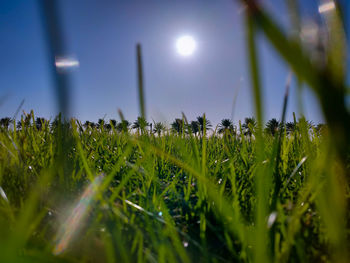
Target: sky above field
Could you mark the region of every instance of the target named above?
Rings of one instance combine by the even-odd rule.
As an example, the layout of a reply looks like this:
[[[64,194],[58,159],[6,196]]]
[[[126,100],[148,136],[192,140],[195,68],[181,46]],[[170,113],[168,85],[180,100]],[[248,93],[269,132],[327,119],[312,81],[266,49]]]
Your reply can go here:
[[[71,115],[83,120],[97,121],[97,118],[118,119],[117,108],[121,109],[128,120],[135,120],[139,112],[137,85],[136,44],[142,44],[146,108],[147,120],[165,121],[169,123],[184,112],[190,120],[204,113],[215,124],[224,118],[232,118],[235,122],[246,117],[254,115],[254,107],[250,84],[244,26],[244,11],[237,1],[228,0],[212,1],[193,1],[189,0],[165,1],[71,0],[58,0],[58,12],[66,46],[66,56],[75,59],[80,65],[69,71],[70,79]],[[47,43],[39,1],[0,0],[0,117],[8,116],[12,117],[23,99],[25,100],[22,109],[28,112],[33,108],[36,115],[51,118],[58,114],[57,100],[50,68]],[[263,90],[265,120],[272,118],[280,118],[288,71],[288,66],[282,61],[263,36],[259,36],[258,44]],[[284,28],[288,28],[289,22],[285,0],[263,0],[264,6]],[[316,123],[323,120],[315,97],[307,88],[303,93],[304,115]],[[315,0],[300,1],[302,14],[306,21],[320,20],[318,11],[319,1]],[[192,54],[183,56],[176,45],[178,39],[183,36],[190,36],[196,43]],[[286,118],[291,120],[293,111],[299,113],[294,79]]]

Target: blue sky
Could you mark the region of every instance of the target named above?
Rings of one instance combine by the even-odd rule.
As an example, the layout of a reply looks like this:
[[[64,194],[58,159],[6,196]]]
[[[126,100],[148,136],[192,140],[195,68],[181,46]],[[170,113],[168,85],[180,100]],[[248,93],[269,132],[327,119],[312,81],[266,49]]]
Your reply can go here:
[[[142,45],[145,82],[146,111],[148,119],[170,122],[184,112],[189,119],[193,119],[205,112],[210,120],[216,124],[223,118],[231,118],[234,94],[237,94],[233,117],[235,122],[253,114],[254,110],[249,78],[242,9],[236,2],[231,0],[209,1],[180,0],[176,1],[59,0],[59,12],[67,47],[66,54],[76,58],[80,61],[80,67],[70,72],[71,80],[70,96],[72,101],[71,114],[79,119],[95,121],[101,117],[118,119],[117,108],[121,109],[128,120],[135,120],[139,112],[137,92],[137,80],[135,48],[138,41]],[[26,99],[23,108],[27,112],[33,109],[36,115],[48,118],[57,115],[57,101],[49,64],[47,49],[38,1],[0,0],[0,61],[0,98],[6,98],[0,106],[0,117],[13,115],[22,100]],[[288,68],[262,36],[258,41],[266,120],[274,117],[280,118]],[[185,34],[192,35],[197,42],[197,49],[193,55],[185,58],[178,55],[175,48],[176,39]],[[283,0],[264,0],[264,5],[284,27],[288,27],[288,17]],[[307,88],[303,94],[306,117],[316,123],[322,121],[317,101]],[[314,20],[317,16],[318,1],[301,1],[303,16]],[[293,111],[298,112],[295,88],[293,84],[287,115],[291,120]]]

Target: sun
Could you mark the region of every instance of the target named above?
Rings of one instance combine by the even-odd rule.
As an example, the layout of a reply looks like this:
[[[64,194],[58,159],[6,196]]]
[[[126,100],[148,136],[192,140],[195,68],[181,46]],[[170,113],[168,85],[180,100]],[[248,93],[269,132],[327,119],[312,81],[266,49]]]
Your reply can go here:
[[[188,35],[186,35],[178,38],[176,42],[176,49],[179,55],[180,54],[182,56],[189,56],[193,54],[196,49],[197,44],[193,37]]]

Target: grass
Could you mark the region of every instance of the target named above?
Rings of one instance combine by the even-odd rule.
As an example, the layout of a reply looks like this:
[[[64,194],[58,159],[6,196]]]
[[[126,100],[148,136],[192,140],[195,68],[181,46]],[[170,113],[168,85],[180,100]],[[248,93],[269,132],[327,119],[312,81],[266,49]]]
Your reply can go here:
[[[145,130],[137,134],[99,128],[83,128],[78,120],[65,121],[59,117],[50,127],[46,122],[40,129],[22,119],[21,128],[1,129],[0,136],[0,262],[233,262],[346,262],[349,257],[349,178],[350,114],[345,104],[346,92],[344,55],[341,17],[335,12],[327,17],[332,44],[327,52],[328,62],[322,66],[313,64],[295,37],[289,39],[273,20],[253,1],[243,1],[246,5],[246,31],[255,107],[258,124],[252,135],[245,135],[240,124],[238,134],[210,135],[194,136],[184,128],[187,121],[183,115],[180,133],[167,133],[157,136]],[[322,134],[311,128],[303,117],[297,121],[294,114],[295,131],[288,133],[282,128],[274,137],[263,131],[263,109],[256,38],[257,32],[263,33],[295,74],[299,83],[306,83],[318,96],[328,127]],[[137,46],[141,116],[145,116],[141,46]],[[288,99],[286,94],[280,120],[284,119]],[[291,8],[295,14],[298,8],[289,0]],[[50,20],[49,30],[56,27],[54,20]],[[294,24],[299,25],[298,15],[294,15]],[[67,105],[61,104],[62,112],[67,112]],[[30,116],[34,124],[35,116],[32,112]]]
[[[54,127],[45,124],[39,131],[35,125],[25,125],[20,129],[2,130],[1,135],[1,186],[9,200],[1,199],[1,231],[1,258],[7,262],[14,261],[115,262],[141,262],[145,261],[168,262],[188,262],[196,260],[212,262],[233,261],[247,262],[255,260],[254,253],[263,253],[257,246],[264,246],[266,261],[326,261],[332,259],[331,247],[327,227],[334,227],[331,232],[339,230],[339,225],[328,225],[322,218],[323,206],[330,205],[337,214],[341,208],[340,186],[329,180],[330,175],[335,176],[337,163],[332,166],[327,165],[335,156],[330,150],[325,151],[327,137],[305,127],[306,123],[302,121],[298,122],[296,130],[291,134],[281,133],[278,171],[274,173],[276,148],[276,138],[268,134],[259,132],[251,137],[226,135],[196,136],[168,132],[160,137],[145,131],[142,135],[93,128],[79,129],[79,122],[73,120]],[[272,190],[272,174],[279,174],[282,189],[276,198]],[[260,136],[265,150],[259,150],[259,142],[254,136]],[[335,188],[329,193],[322,190],[326,184]],[[329,204],[328,195],[332,195],[335,203]],[[270,248],[268,240],[274,241],[274,246]]]

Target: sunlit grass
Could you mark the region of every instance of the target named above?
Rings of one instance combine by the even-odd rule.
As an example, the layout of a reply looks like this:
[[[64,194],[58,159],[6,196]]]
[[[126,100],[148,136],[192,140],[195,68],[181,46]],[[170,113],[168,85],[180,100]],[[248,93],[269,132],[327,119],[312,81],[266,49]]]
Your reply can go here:
[[[305,131],[302,121],[297,124],[297,128],[291,135],[282,130],[280,146],[280,160],[277,173],[281,179],[281,189],[276,198],[271,187],[256,191],[259,183],[257,176],[268,177],[272,185],[276,139],[265,132],[254,133],[251,137],[215,134],[201,137],[186,134],[166,133],[160,137],[145,130],[141,135],[90,128],[81,131],[73,119],[70,124],[63,124],[55,128],[44,126],[39,131],[34,125],[24,126],[19,130],[10,129],[1,131],[1,185],[3,190],[1,202],[1,222],[4,227],[0,238],[2,255],[7,260],[41,261],[43,255],[59,256],[56,260],[110,262],[159,261],[189,262],[197,259],[212,261],[252,261],[259,242],[265,242],[264,247],[271,250],[266,259],[285,260],[293,258],[303,260],[329,259],[329,246],[326,226],[321,217],[323,202],[329,202],[322,188],[327,182],[326,174],[331,174],[337,166],[333,154],[327,150],[328,138],[317,134],[315,130]],[[59,133],[66,133],[64,165],[57,161],[60,140]],[[263,215],[255,214],[260,204],[258,192],[266,195]],[[265,147],[258,158],[259,141],[254,137],[260,137]],[[334,168],[325,169],[324,164],[334,160]],[[270,246],[269,236],[273,237],[275,246]],[[263,232],[266,239],[257,239]],[[308,243],[308,247],[298,247],[303,243]]]

